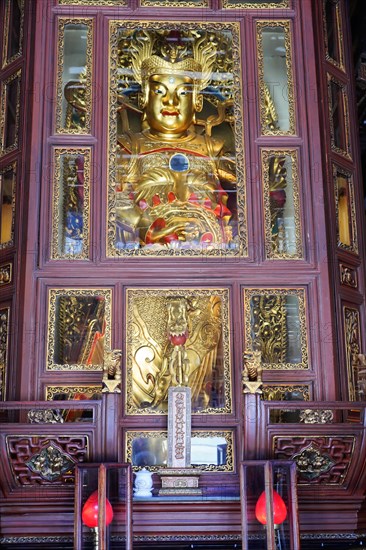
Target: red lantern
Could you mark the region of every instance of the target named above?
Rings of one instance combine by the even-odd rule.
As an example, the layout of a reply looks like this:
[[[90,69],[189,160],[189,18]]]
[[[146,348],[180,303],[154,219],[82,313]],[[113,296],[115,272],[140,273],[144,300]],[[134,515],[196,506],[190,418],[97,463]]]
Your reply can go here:
[[[273,521],[275,525],[279,525],[283,523],[287,516],[287,509],[284,501],[280,495],[273,489]],[[266,494],[264,490],[258,500],[256,504],[255,511],[255,515],[257,519],[261,524],[265,525],[267,524],[266,509]]]
[[[82,520],[84,524],[91,528],[96,528],[98,525],[98,491],[96,490],[89,496],[84,505],[82,511]],[[105,514],[105,523],[107,527],[110,524],[113,518],[113,510],[111,505],[108,499],[106,499]]]

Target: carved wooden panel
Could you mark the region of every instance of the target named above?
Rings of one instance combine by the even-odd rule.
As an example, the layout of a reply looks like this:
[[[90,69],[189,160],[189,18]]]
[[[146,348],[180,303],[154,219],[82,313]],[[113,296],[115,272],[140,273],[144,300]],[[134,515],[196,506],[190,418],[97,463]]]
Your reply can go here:
[[[352,460],[355,442],[355,436],[336,436],[332,435],[318,436],[304,435],[302,436],[282,435],[273,437],[273,458],[278,459],[295,460],[297,464],[298,476],[298,484],[321,484],[342,485],[345,479]]]
[[[74,464],[86,461],[88,457],[89,449],[88,437],[83,435],[73,436],[68,435],[58,436],[48,436],[37,435],[17,436],[7,435],[6,440],[7,454],[14,480],[18,486],[44,485],[53,484],[61,485],[74,483]]]

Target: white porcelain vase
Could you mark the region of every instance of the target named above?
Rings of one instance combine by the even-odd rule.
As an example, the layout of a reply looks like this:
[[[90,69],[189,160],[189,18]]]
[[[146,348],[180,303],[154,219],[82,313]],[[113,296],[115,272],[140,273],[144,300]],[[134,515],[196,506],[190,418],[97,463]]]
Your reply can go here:
[[[152,477],[153,473],[144,468],[141,470],[136,472],[135,475],[134,492],[134,496],[139,497],[152,497],[153,482]]]

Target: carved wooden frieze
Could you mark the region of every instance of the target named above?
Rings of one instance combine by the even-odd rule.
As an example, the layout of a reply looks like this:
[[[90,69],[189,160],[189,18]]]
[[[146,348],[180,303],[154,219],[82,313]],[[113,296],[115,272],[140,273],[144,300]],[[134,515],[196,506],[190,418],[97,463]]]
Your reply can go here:
[[[343,485],[352,460],[355,443],[355,436],[346,436],[326,435],[322,436],[312,435],[295,436],[289,435],[282,435],[273,437],[273,459],[295,460],[297,464],[297,468],[299,476],[298,481],[299,485],[312,483],[310,484]]]
[[[342,285],[351,287],[352,288],[356,288],[358,287],[357,278],[357,271],[354,269],[350,267],[343,264],[340,264],[340,281]]]
[[[74,483],[74,464],[86,461],[88,457],[89,449],[88,437],[83,435],[64,435],[60,436],[40,435],[7,435],[6,440],[6,446],[8,458],[15,483],[20,486],[45,485],[49,484],[66,485]]]

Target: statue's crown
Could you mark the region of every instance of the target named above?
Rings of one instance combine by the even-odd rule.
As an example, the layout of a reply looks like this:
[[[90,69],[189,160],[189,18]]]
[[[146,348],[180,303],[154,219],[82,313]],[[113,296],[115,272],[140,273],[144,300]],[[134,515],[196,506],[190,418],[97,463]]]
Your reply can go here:
[[[142,80],[147,79],[152,75],[157,74],[184,74],[189,73],[192,78],[201,79],[202,65],[194,59],[190,57],[177,62],[172,62],[156,55],[152,55],[141,63],[141,74]]]

